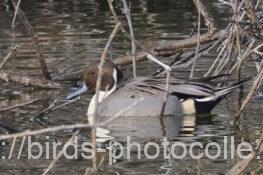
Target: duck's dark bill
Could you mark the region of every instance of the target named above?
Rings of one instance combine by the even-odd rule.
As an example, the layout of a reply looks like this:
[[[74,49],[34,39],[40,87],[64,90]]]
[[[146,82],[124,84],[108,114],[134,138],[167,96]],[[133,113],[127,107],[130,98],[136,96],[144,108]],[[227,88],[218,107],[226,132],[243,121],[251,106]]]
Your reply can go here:
[[[66,100],[70,100],[77,97],[82,94],[88,90],[88,88],[85,84],[84,82],[82,86],[80,89],[79,89],[69,94],[66,98]]]

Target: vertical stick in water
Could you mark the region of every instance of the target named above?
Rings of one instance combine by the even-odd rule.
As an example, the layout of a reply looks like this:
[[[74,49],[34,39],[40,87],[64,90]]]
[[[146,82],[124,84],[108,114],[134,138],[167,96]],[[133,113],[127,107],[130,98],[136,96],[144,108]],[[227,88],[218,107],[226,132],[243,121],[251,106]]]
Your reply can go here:
[[[133,75],[135,79],[137,77],[136,66],[136,58],[137,60],[136,56],[137,58],[136,51],[135,39],[134,35],[133,28],[132,24],[131,19],[130,7],[128,8],[126,0],[122,0],[124,8],[124,13],[128,22],[128,24],[130,32],[131,40],[132,48],[133,64]]]

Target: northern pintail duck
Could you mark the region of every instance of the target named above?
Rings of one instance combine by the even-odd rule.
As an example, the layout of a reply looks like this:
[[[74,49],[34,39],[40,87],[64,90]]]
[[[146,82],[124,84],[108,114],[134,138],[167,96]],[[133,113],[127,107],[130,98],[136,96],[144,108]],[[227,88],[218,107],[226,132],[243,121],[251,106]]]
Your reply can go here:
[[[166,77],[140,77],[121,84],[123,76],[122,72],[114,63],[107,59],[103,66],[102,75],[102,79],[98,102],[99,102],[98,111],[98,116],[113,116],[119,113],[122,116],[159,116],[162,107],[166,82]],[[164,115],[199,113],[209,112],[225,97],[234,89],[240,86],[244,81],[232,85],[227,87],[220,87],[218,83],[212,82],[218,77],[210,77],[201,79],[185,80],[170,78],[169,95],[165,108]],[[85,91],[88,87],[95,91],[96,87],[96,83],[98,75],[98,69],[99,61],[89,64],[85,70],[83,75],[85,83],[81,90],[67,97],[71,98]],[[92,115],[94,111],[94,107],[95,95],[91,99],[88,109],[88,115]]]

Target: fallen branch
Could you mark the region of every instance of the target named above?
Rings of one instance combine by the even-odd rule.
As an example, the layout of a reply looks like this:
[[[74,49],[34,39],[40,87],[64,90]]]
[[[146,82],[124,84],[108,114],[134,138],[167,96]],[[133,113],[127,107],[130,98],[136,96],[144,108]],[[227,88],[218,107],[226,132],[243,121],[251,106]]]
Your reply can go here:
[[[158,45],[153,48],[153,51],[157,52],[162,51],[168,51],[170,50],[177,51],[183,48],[188,48],[193,47],[197,45],[198,37],[199,36],[193,36],[193,37],[179,41],[173,42],[175,41],[169,41],[163,42],[163,43]],[[219,38],[223,35],[224,35],[226,31],[225,30],[221,30],[213,35],[207,34],[209,33],[201,34],[200,37],[200,44],[202,44],[210,42],[215,40]]]
[[[8,82],[9,81],[10,81],[21,84],[21,85],[30,86],[41,88],[50,89],[58,89],[63,87],[63,85],[59,83],[49,80],[39,77],[35,77],[27,75],[26,75],[19,73],[14,73],[10,71],[6,71],[0,70],[0,79],[1,79]]]
[[[67,81],[80,80],[82,78],[82,74],[83,70],[79,70],[79,71],[72,72],[63,74],[58,76],[52,79],[55,81]]]
[[[132,63],[133,61],[133,55],[130,54],[125,56],[119,57],[113,60],[114,63],[118,65],[127,65]],[[135,54],[137,55],[136,57],[136,61],[144,61],[148,59],[146,58],[147,52],[143,51],[142,51],[138,52]]]

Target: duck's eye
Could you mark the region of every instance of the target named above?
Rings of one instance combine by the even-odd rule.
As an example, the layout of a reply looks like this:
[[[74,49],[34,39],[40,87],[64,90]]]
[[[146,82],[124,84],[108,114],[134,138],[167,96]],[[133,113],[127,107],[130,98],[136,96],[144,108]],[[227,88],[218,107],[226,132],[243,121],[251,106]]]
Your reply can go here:
[[[90,72],[89,75],[93,76],[95,73],[96,72]]]

